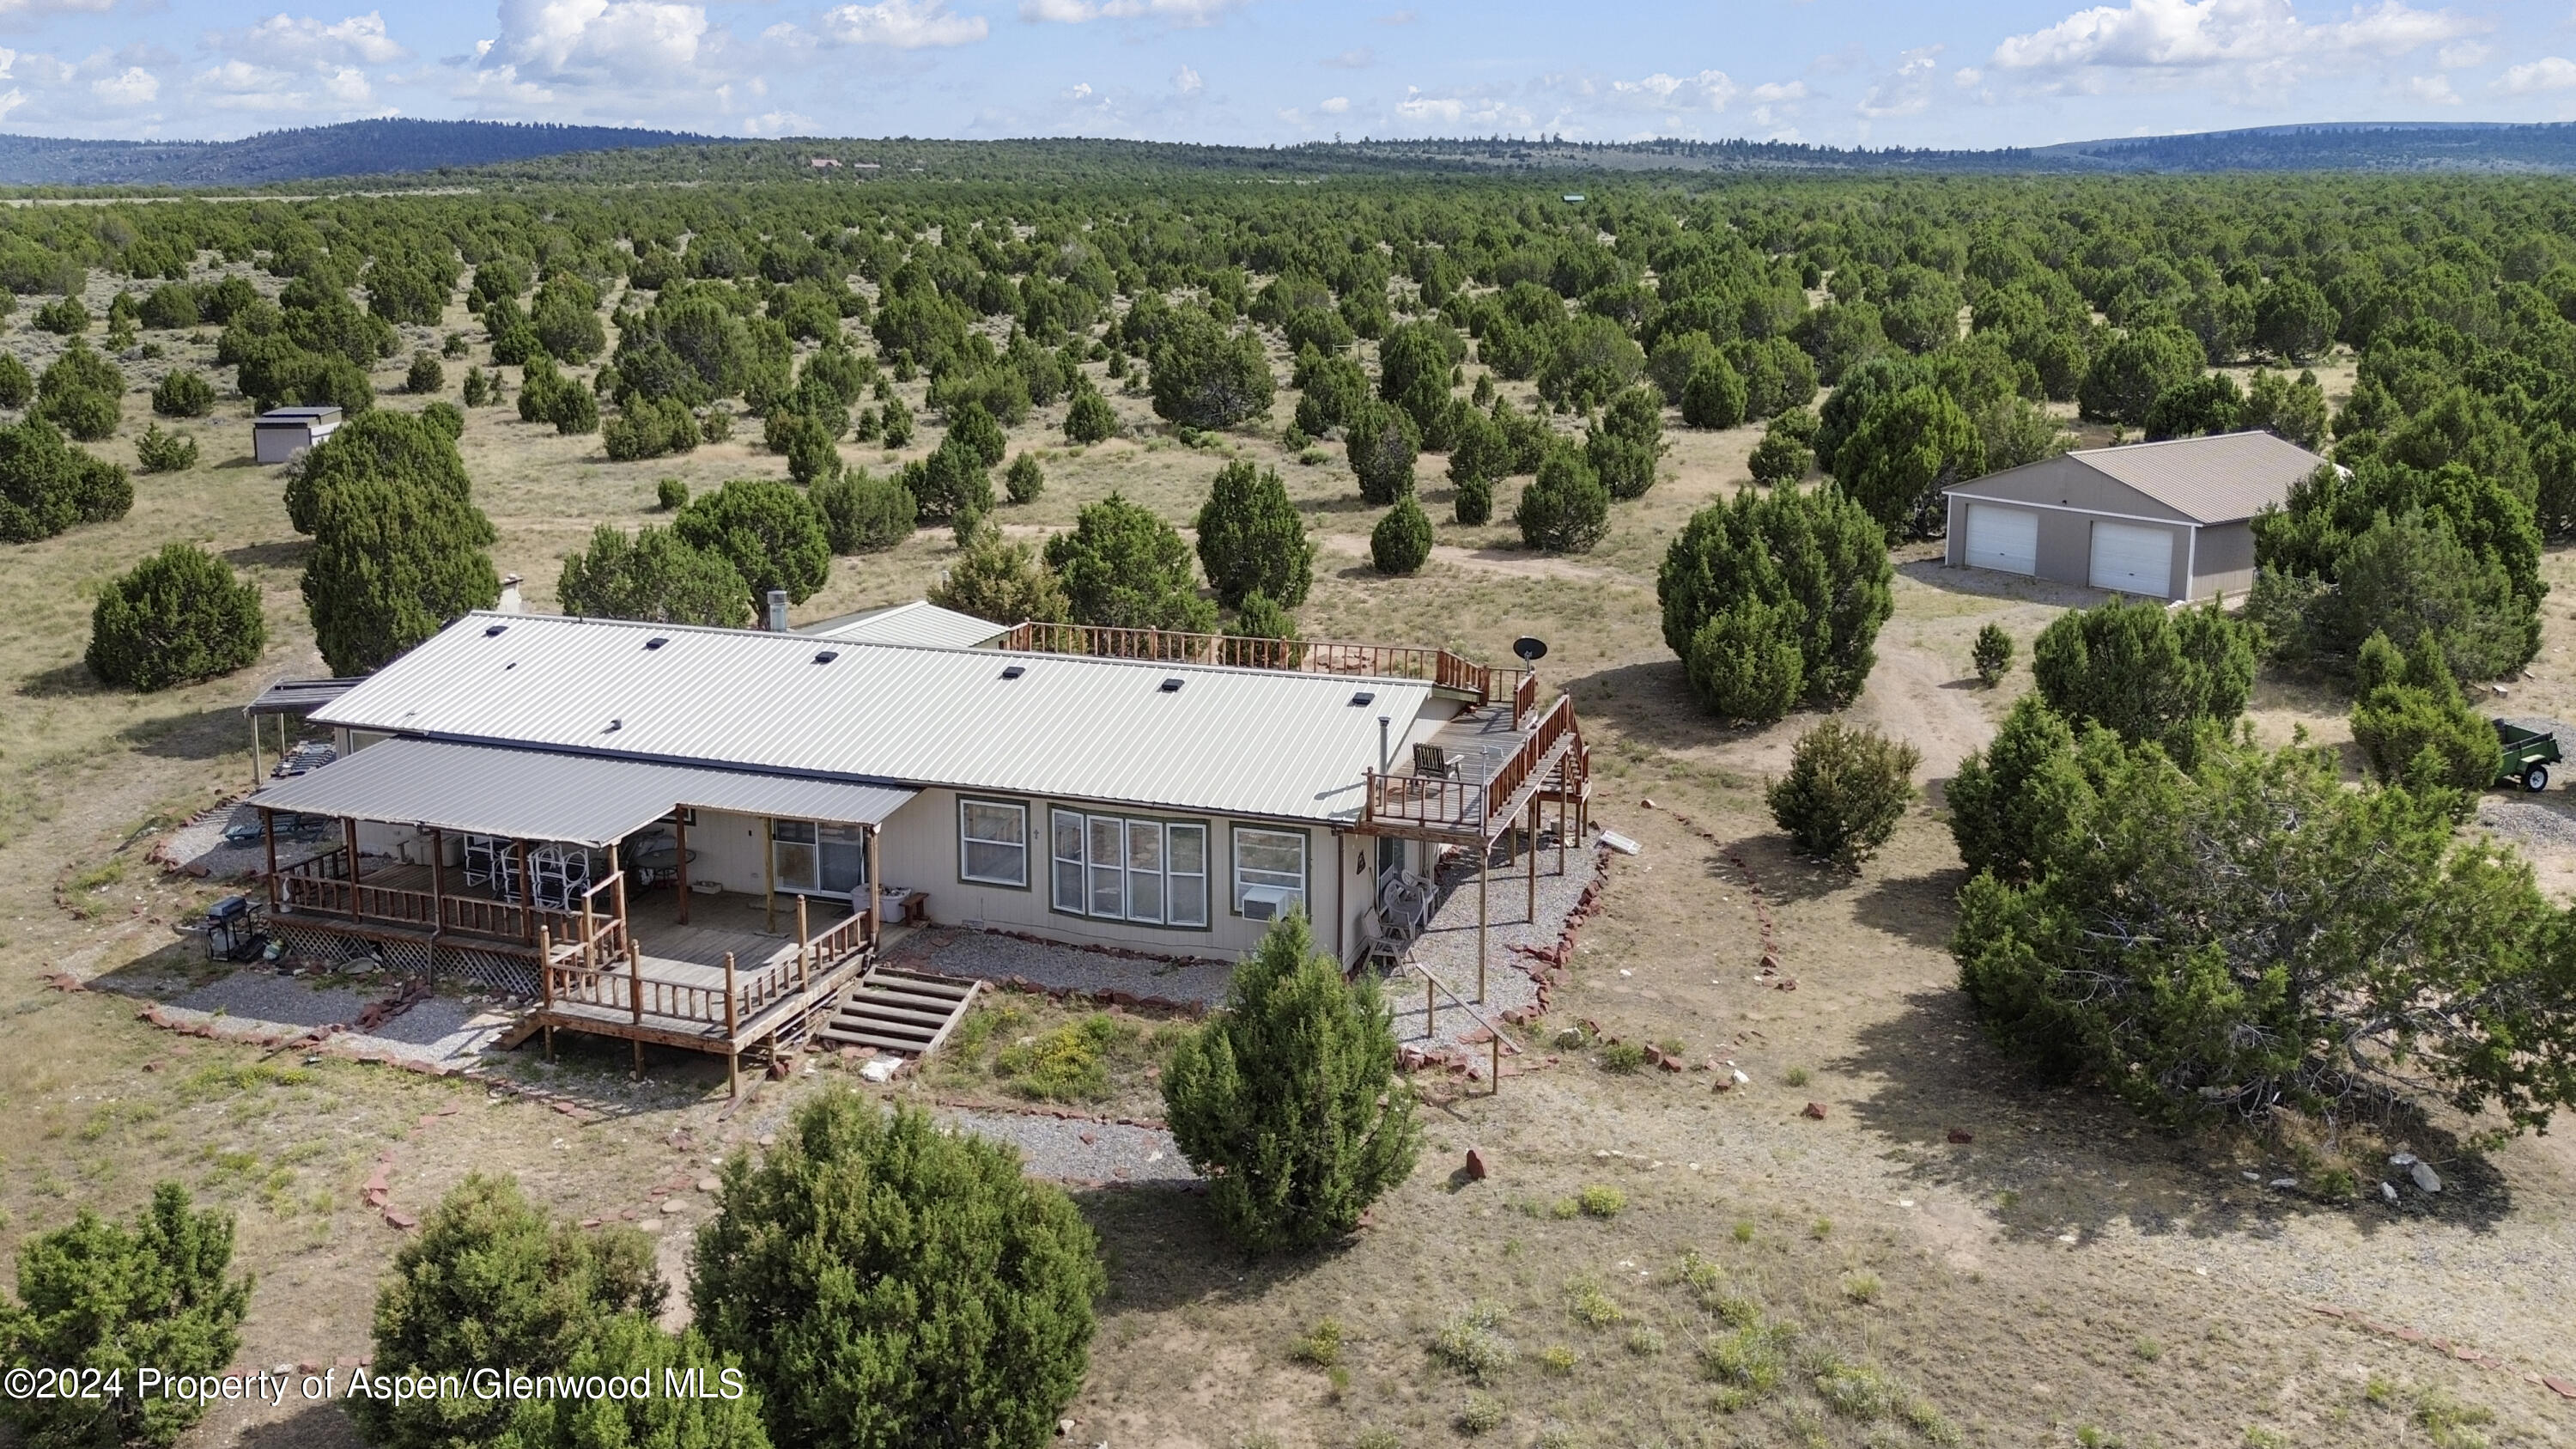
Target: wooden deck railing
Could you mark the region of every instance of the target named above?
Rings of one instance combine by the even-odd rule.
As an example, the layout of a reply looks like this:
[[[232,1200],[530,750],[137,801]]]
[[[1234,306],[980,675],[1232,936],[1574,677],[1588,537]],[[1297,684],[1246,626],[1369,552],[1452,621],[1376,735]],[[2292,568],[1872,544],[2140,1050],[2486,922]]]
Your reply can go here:
[[[529,943],[540,929],[568,942],[579,934],[579,912],[538,907],[532,911],[521,904],[473,895],[443,894],[348,879],[347,848],[338,847],[280,869],[270,879],[273,907],[290,914],[341,918],[355,924],[376,924],[395,928],[472,936],[500,943]]]
[[[1011,650],[1269,668],[1303,672],[1425,680],[1440,688],[1472,694],[1480,705],[1491,703],[1508,679],[1518,676],[1517,693],[1535,688],[1529,671],[1497,670],[1442,648],[1296,639],[1282,640],[1188,632],[1025,622],[1003,634],[999,647]]]
[[[1522,728],[1527,722],[1530,714],[1536,705],[1537,676],[1535,670],[1525,670],[1520,672],[1518,684],[1514,687],[1512,705],[1512,724],[1515,729]]]
[[[1559,695],[1487,780],[1477,781],[1367,772],[1363,822],[1483,835],[1490,833],[1496,812],[1509,807],[1515,795],[1566,737],[1578,731],[1571,696]],[[1582,749],[1578,735],[1572,749]]]

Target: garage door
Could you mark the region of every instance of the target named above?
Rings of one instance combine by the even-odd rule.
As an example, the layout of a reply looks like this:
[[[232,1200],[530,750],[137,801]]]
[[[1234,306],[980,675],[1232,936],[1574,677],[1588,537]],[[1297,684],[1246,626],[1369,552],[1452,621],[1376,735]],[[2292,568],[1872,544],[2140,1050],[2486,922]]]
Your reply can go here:
[[[2036,570],[2038,515],[2035,511],[1972,502],[1967,509],[1966,561],[1969,566],[2029,575]]]
[[[2096,521],[2092,526],[2089,580],[2093,587],[2142,597],[2167,598],[2170,592],[2174,533],[2164,528]]]

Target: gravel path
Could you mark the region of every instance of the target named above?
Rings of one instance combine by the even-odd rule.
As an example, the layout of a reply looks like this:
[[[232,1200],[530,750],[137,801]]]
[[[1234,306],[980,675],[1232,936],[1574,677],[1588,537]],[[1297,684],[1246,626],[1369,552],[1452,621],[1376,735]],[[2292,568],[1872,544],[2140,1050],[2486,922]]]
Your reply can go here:
[[[162,1003],[165,1016],[174,1021],[211,1026],[220,1036],[245,1038],[297,1033],[353,1021],[365,1007],[393,993],[397,979],[380,973],[363,976],[290,977],[262,969],[239,969],[215,980],[168,992],[135,991]],[[486,1048],[508,1028],[514,1016],[479,997],[432,996],[366,1034],[348,1030],[333,1035],[334,1050],[464,1067],[478,1062]]]
[[[980,1136],[1013,1145],[1021,1152],[1027,1176],[1071,1182],[1118,1182],[1172,1186],[1196,1182],[1198,1177],[1178,1152],[1167,1130],[1031,1114],[949,1108],[940,1110],[942,1120]]]
[[[1499,1023],[1503,1012],[1535,1006],[1539,989],[1529,961],[1515,946],[1553,952],[1577,903],[1602,871],[1599,845],[1567,851],[1565,872],[1559,873],[1554,849],[1540,850],[1536,919],[1529,918],[1527,877],[1521,872],[1494,865],[1487,886],[1487,960],[1484,999],[1477,997],[1477,892],[1473,868],[1454,867],[1442,875],[1443,897],[1435,907],[1431,924],[1412,946],[1408,959],[1437,977],[1458,998],[1473,1003],[1484,1016]],[[1433,1033],[1427,1036],[1422,982],[1409,976],[1387,984],[1397,1041],[1414,1045],[1454,1046],[1482,1029],[1468,1013],[1453,1008],[1449,995],[1440,997]]]
[[[1002,981],[1016,976],[1053,992],[1072,991],[1095,995],[1119,991],[1143,999],[1205,1009],[1222,1004],[1234,968],[1230,962],[1202,961],[1179,962],[1126,957],[992,933],[932,927],[888,948],[884,964],[897,969],[915,969],[952,977]]]
[[[2556,851],[2576,851],[2576,811],[2557,803],[2544,803],[2546,796],[2519,798],[2492,796],[2480,799],[2476,817],[2478,824],[2512,840]]]
[[[258,837],[238,843],[225,840],[225,831],[236,825],[258,826],[258,811],[244,799],[210,810],[170,832],[154,848],[153,857],[168,868],[219,881],[233,881],[265,868],[265,841]],[[284,837],[279,840],[279,862],[282,867],[324,852],[336,844],[336,832],[325,832],[332,838],[296,840]]]

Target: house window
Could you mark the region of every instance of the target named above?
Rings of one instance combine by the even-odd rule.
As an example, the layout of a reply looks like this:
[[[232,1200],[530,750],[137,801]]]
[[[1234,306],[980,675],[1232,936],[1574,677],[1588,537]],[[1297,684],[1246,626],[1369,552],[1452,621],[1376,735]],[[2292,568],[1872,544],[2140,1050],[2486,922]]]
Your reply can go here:
[[[1054,907],[1057,911],[1103,919],[1194,927],[1207,924],[1207,828],[1204,824],[1134,819],[1055,808],[1049,813]]]
[[[1276,913],[1305,906],[1307,886],[1307,837],[1304,833],[1242,828],[1233,831],[1234,910],[1242,914],[1248,896],[1255,897]]]
[[[1028,882],[1027,806],[1016,803],[960,799],[960,878],[965,881],[1025,888]]]
[[[863,826],[774,819],[770,824],[773,874],[777,889],[788,892],[849,895],[865,881],[866,830]]]

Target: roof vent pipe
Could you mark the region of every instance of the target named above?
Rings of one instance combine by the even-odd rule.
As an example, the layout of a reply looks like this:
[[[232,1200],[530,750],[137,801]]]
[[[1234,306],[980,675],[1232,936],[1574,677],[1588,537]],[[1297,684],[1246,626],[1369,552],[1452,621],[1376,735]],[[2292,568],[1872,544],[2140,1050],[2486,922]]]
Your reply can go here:
[[[1380,755],[1379,774],[1384,775],[1390,773],[1392,760],[1389,730],[1392,717],[1382,714],[1378,719],[1380,742]]]
[[[788,631],[788,596],[786,590],[772,589],[766,592],[765,629],[770,632],[784,633]]]

